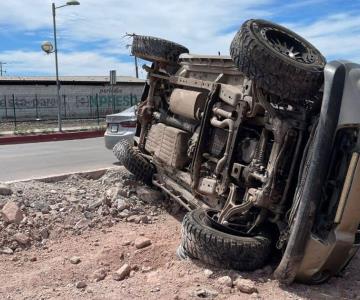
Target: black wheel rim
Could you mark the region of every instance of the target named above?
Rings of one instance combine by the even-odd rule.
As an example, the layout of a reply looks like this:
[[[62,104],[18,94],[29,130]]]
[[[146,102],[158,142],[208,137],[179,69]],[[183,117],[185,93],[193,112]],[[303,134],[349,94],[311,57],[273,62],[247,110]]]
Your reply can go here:
[[[263,40],[272,48],[276,51],[289,58],[297,62],[305,64],[313,64],[318,60],[318,56],[313,49],[301,40],[295,37],[280,29],[272,27],[261,27],[260,30],[260,34]]]
[[[226,233],[231,235],[240,236],[251,237],[255,235],[253,235],[248,234],[244,231],[240,229],[243,227],[236,224],[228,223],[228,225],[225,225],[218,222],[218,215],[219,211],[210,209],[209,209],[205,211],[205,217],[208,222],[208,225],[213,228],[221,232]]]

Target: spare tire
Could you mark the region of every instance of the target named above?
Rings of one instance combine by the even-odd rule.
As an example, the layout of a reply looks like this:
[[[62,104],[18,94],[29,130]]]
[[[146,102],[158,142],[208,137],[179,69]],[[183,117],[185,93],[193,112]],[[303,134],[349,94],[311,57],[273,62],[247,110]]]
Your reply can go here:
[[[114,153],[118,159],[128,171],[132,173],[138,179],[148,184],[152,184],[152,178],[156,170],[153,164],[152,164],[145,158],[141,154],[137,147],[133,147],[128,140],[120,140],[116,145],[116,153]]]
[[[142,59],[147,60],[153,62],[159,62],[173,65],[177,64],[180,54],[185,53],[189,53],[189,50],[185,47],[179,44],[163,39],[150,36],[134,35],[133,40],[132,47],[131,51],[133,55]]]
[[[207,218],[206,211],[202,209],[196,209],[186,214],[183,220],[182,227],[182,239],[181,244],[178,250],[178,255],[183,258],[185,256],[198,259],[208,264],[220,267],[245,271],[251,271],[261,267],[266,263],[271,251],[271,241],[268,236],[259,234],[255,236],[249,237],[234,235],[220,231],[214,228]]]
[[[252,19],[245,22],[235,36],[230,47],[230,53],[233,60],[238,69],[255,82],[257,86],[267,92],[278,96],[282,98],[294,101],[311,98],[319,89],[323,83],[323,71],[326,61],[320,52],[310,43],[300,36],[286,28],[265,20],[256,20]]]

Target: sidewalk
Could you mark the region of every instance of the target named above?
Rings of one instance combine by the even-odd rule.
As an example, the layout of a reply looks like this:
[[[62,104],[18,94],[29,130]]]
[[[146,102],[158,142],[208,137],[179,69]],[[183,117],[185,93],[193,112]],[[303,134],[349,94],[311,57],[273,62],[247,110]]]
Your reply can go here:
[[[39,129],[35,129],[27,132],[23,131],[20,133],[13,131],[0,131],[0,145],[9,144],[31,143],[40,142],[60,140],[82,139],[96,137],[102,137],[105,131],[105,126],[75,126],[73,127],[63,127],[63,131],[59,132],[57,128]]]
[[[0,131],[0,137],[5,136],[11,136],[15,135],[20,136],[20,135],[37,134],[41,134],[58,133],[58,128],[56,127],[51,127],[53,128],[43,129],[34,129],[27,131],[23,131],[19,132],[15,131]],[[63,132],[71,132],[88,131],[92,131],[105,130],[105,126],[73,126],[67,127],[69,126],[63,126],[62,131]]]

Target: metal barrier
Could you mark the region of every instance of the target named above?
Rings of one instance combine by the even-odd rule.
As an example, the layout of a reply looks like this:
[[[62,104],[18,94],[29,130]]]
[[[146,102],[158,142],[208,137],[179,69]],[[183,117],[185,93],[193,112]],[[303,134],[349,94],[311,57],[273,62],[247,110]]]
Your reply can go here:
[[[18,130],[19,124],[24,123],[30,124],[33,123],[32,127],[36,128],[36,124],[55,124],[57,119],[58,109],[56,94],[43,95],[32,94],[34,95],[12,94],[10,95],[0,95],[0,131],[13,130]],[[83,124],[85,120],[93,121],[99,125],[104,119],[106,115],[119,112],[138,103],[139,98],[138,95],[121,95],[117,94],[113,95],[103,95],[95,94],[91,95],[79,94],[63,94],[61,97],[61,118],[65,121],[64,126],[67,123],[76,124],[75,120],[79,120],[78,124]]]

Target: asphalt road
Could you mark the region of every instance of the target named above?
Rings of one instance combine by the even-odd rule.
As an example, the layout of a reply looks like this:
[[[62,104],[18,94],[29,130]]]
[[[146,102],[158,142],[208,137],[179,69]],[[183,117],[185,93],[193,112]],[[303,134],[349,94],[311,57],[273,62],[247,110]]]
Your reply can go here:
[[[102,136],[101,138],[95,138],[75,140],[34,143],[10,145],[0,145],[0,181],[5,181],[20,180],[74,172],[93,170],[106,167],[111,167],[117,161],[112,152],[107,150],[104,145],[104,140]]]

